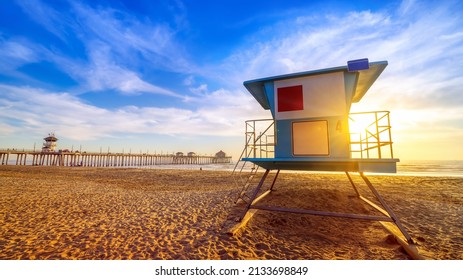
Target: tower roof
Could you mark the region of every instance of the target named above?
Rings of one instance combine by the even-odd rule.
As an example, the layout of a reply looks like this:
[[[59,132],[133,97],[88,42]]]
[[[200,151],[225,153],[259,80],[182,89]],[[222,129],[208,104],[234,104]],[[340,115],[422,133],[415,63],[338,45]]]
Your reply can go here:
[[[47,137],[43,138],[45,141],[56,141],[59,139],[52,133],[50,133]]]
[[[351,97],[353,98],[347,102],[359,102],[363,97],[371,86],[384,70],[388,63],[387,61],[380,61],[368,63],[369,68],[367,69],[356,71],[349,71],[348,65],[344,66],[295,73],[264,78],[246,81],[243,84],[264,109],[270,109],[269,101],[265,89],[265,84],[269,82],[274,82],[274,81],[313,76],[337,72],[343,72],[347,75],[356,75],[355,79],[355,83]]]

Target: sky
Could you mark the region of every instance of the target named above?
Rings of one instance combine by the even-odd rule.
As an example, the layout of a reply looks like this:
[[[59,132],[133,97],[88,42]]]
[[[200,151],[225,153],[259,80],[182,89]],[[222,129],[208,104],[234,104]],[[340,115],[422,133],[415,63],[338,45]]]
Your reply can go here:
[[[201,155],[210,155],[222,150],[237,160],[244,146],[244,121],[271,117],[244,88],[243,81],[271,76],[346,65],[352,59],[367,58],[371,61],[388,61],[389,65],[361,101],[350,108],[352,112],[387,110],[391,112],[392,138],[394,142],[394,156],[403,160],[463,160],[463,16],[463,1],[379,1],[295,1],[244,1],[90,0],[84,1],[0,0],[0,148],[40,149],[45,136],[52,132],[58,137],[58,148],[89,151],[168,153],[193,151]]]

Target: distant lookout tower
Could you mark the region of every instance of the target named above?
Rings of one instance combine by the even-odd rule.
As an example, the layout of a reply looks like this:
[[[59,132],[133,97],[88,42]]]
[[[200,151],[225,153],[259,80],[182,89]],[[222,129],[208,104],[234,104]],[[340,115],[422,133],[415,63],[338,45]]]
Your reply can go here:
[[[47,137],[44,138],[45,142],[43,143],[42,152],[54,152],[56,147],[58,138],[55,137],[54,133],[49,133]]]

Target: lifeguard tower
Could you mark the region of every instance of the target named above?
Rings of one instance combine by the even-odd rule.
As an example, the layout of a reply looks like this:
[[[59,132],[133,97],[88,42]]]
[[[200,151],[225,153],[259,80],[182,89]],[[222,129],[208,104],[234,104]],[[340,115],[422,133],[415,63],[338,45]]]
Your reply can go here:
[[[48,153],[52,152],[56,152],[55,151],[57,144],[58,139],[59,138],[55,137],[54,133],[49,133],[49,135],[48,136],[44,138],[45,143],[44,141],[42,148],[42,152]]]
[[[246,121],[246,143],[241,158],[241,166],[237,163],[234,172],[242,174],[237,181],[243,187],[236,201],[243,200],[246,206],[239,220],[247,220],[251,209],[339,217],[387,222],[397,226],[403,236],[402,240],[409,244],[414,244],[412,239],[393,212],[363,172],[388,173],[395,173],[397,160],[393,155],[389,111],[350,114],[352,102],[359,102],[387,66],[387,61],[369,62],[367,58],[347,62],[347,66],[283,75],[247,81],[243,84],[265,110],[270,110],[273,119]],[[257,202],[272,191],[280,170],[323,171],[345,172],[358,197],[383,214],[377,216],[307,210],[257,205]],[[376,204],[361,195],[349,172],[358,172],[381,205]],[[265,181],[271,171],[276,171],[273,181],[267,191],[262,190]],[[252,179],[258,174],[262,176],[256,187],[252,189]],[[250,173],[243,172],[250,169],[244,167],[246,163],[252,163],[253,167]],[[257,172],[258,168],[263,168],[265,172]]]

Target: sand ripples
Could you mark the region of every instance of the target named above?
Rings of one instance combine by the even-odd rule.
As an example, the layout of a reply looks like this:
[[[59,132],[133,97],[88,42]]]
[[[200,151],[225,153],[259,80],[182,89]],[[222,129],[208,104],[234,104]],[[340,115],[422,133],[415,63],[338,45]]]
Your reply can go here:
[[[263,212],[256,215],[245,230],[237,236],[230,236],[222,230],[236,208],[233,203],[237,191],[226,172],[173,170],[66,168],[28,167],[8,166],[0,168],[0,259],[404,259],[408,258],[397,244],[390,241],[386,232],[377,223],[298,215]],[[434,181],[421,182],[422,178],[377,177],[374,182],[421,245],[425,255],[430,258],[463,259],[461,227],[462,197],[459,187],[463,181]],[[357,203],[347,180],[340,175],[318,175],[282,174],[275,191],[265,203],[270,203],[334,211],[339,210],[370,213],[365,207]]]

